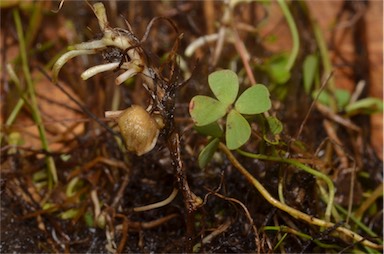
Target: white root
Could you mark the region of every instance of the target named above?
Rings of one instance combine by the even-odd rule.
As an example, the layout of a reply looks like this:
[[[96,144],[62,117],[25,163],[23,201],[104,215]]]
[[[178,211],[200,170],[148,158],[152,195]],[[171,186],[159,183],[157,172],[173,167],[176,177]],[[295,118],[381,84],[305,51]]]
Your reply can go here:
[[[107,71],[116,69],[119,65],[121,63],[117,62],[113,62],[115,63],[111,63],[99,65],[92,67],[88,69],[81,74],[81,78],[84,80],[86,80],[95,75],[99,73]]]
[[[81,55],[82,55],[94,54],[96,52],[93,50],[83,49],[85,50],[75,50],[69,51],[62,55],[56,62],[53,67],[53,80],[56,81],[57,81],[58,74],[64,64],[74,57]]]
[[[137,207],[133,208],[133,211],[137,212],[141,212],[150,210],[162,207],[166,205],[167,205],[172,202],[177,195],[178,193],[178,189],[176,188],[174,188],[172,192],[166,199],[159,202],[143,206],[139,207]]]
[[[105,117],[109,119],[116,119],[125,111],[121,110],[116,110],[118,111],[106,111],[105,113]]]
[[[200,47],[208,43],[215,41],[219,38],[219,34],[215,33],[217,34],[212,34],[204,36],[201,37],[192,42],[186,49],[185,51],[185,55],[188,57],[192,56],[195,51]]]
[[[105,48],[105,44],[103,40],[95,40],[93,41],[80,43],[73,46],[74,49],[79,50],[84,50],[97,49],[101,49]],[[96,54],[96,51],[95,52]]]
[[[122,84],[123,82],[136,75],[139,71],[138,71],[134,68],[130,68],[132,69],[129,69],[120,75],[115,79],[115,84],[118,85]]]

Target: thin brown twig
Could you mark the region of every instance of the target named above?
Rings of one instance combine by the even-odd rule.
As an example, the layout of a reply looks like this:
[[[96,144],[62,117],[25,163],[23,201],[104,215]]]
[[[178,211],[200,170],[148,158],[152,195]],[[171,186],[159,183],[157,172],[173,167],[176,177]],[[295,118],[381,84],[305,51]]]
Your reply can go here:
[[[258,235],[258,231],[256,227],[252,217],[249,211],[245,205],[240,201],[234,198],[228,197],[225,196],[216,192],[213,192],[212,194],[218,197],[228,201],[236,203],[241,206],[244,211],[246,216],[249,221],[250,225],[251,225],[254,232],[255,238],[255,243],[258,249],[258,253],[261,253],[261,249],[260,240]]]
[[[252,84],[256,84],[256,80],[253,73],[251,68],[249,62],[250,57],[248,52],[245,46],[238,33],[236,28],[233,25],[233,32],[235,39],[235,47],[239,54],[241,58],[248,77],[251,83]]]
[[[316,109],[321,113],[327,118],[328,118],[336,123],[337,123],[347,128],[359,133],[361,132],[361,128],[353,123],[350,119],[345,118],[337,114],[331,110],[331,109],[324,105],[320,103],[316,103]]]
[[[295,139],[298,140],[308,119],[310,114],[311,114],[313,108],[318,100],[320,95],[325,88],[328,82],[331,78],[333,76],[333,72],[331,72],[325,80],[321,86],[319,91],[316,96],[316,97],[311,104],[306,114],[306,115],[301,124],[298,132],[296,135]]]
[[[215,12],[214,1],[212,0],[207,0],[203,2],[204,15],[205,17],[204,19],[206,23],[206,34],[213,34],[214,32],[215,26],[214,28]]]
[[[375,201],[378,197],[383,196],[383,192],[384,186],[382,182],[369,196],[360,206],[355,213],[355,217],[358,219],[361,219],[364,213]]]
[[[111,205],[111,207],[116,208],[117,206],[124,194],[124,192],[129,182],[130,178],[128,173],[129,172],[125,173],[123,177],[123,181]]]
[[[179,216],[179,214],[173,213],[155,220],[147,222],[139,222],[129,221],[129,225],[132,230],[149,229],[157,227],[166,222],[170,220]]]
[[[126,243],[128,236],[128,226],[129,222],[127,217],[125,215],[121,214],[116,214],[115,217],[124,219],[123,220],[122,227],[122,237],[117,248],[116,252],[118,253],[122,253]]]
[[[195,252],[198,252],[202,244],[206,244],[210,243],[213,239],[214,238],[223,233],[230,227],[232,223],[230,219],[227,219],[223,224],[219,226],[212,232],[208,235],[202,239],[201,243],[197,243],[193,248],[194,253]]]
[[[344,169],[349,167],[348,159],[342,148],[342,143],[337,135],[336,131],[334,127],[335,127],[331,122],[325,119],[323,122],[323,125],[326,132],[331,141],[337,145],[334,145],[334,149],[340,160],[340,167]]]

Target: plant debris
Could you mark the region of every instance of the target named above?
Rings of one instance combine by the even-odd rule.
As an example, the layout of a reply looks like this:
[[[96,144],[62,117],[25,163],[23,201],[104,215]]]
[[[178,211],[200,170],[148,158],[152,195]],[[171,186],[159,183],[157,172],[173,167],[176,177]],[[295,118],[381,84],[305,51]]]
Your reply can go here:
[[[383,174],[381,132],[375,132],[378,112],[382,111],[382,97],[374,98],[382,87],[377,76],[375,54],[368,45],[375,43],[372,32],[362,33],[367,28],[382,28],[382,23],[372,19],[381,2],[348,1],[337,4],[279,0],[274,2],[217,1],[110,1],[106,2],[50,1],[1,3],[2,76],[1,97],[1,252],[109,253],[148,252],[292,253],[329,252],[383,252]],[[214,95],[226,105],[212,125],[195,126],[190,112],[195,96],[210,97],[209,74],[228,68],[239,87],[239,94],[246,94],[239,105],[218,91],[227,88],[218,81]],[[222,116],[236,111],[249,132],[246,138],[229,150],[224,135],[229,128]],[[135,126],[130,117],[128,130],[114,121],[125,109],[139,108],[146,120]],[[259,93],[253,92],[260,88],[269,97],[263,110],[250,109]],[[137,135],[147,124],[152,126],[150,140],[134,142]],[[199,119],[210,113],[203,107]],[[329,19],[334,21],[332,29],[327,29]]]

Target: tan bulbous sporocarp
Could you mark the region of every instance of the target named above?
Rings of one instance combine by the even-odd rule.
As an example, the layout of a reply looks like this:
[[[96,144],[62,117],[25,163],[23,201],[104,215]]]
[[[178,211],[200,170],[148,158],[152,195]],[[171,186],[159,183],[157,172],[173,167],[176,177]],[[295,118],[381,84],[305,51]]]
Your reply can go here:
[[[151,116],[142,106],[134,105],[123,111],[118,117],[117,121],[122,135],[126,144],[127,150],[135,153],[140,156],[152,150],[156,144],[159,134],[159,129],[163,127],[158,125],[158,123],[153,116]]]

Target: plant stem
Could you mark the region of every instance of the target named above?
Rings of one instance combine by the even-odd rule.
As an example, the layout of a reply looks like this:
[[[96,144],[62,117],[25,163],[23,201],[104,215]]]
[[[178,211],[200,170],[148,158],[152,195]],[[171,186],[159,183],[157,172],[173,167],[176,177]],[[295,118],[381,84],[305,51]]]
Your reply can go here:
[[[278,189],[278,194],[280,202],[283,202],[281,203],[285,204],[285,202],[283,190],[284,179],[281,174],[282,174],[281,169],[279,174]]]
[[[286,67],[286,70],[289,71],[291,70],[293,66],[298,55],[300,44],[298,31],[295,22],[291,13],[287,5],[285,0],[277,0],[278,3],[286,19],[291,32],[293,44],[291,53],[288,60]]]
[[[374,237],[378,237],[378,235],[374,232],[367,226],[358,218],[357,218],[353,215],[349,215],[351,220],[359,227],[361,228],[361,230],[365,231],[369,236]],[[342,214],[347,215],[348,215],[348,211],[339,205],[335,204],[336,209],[340,211]],[[381,243],[383,242],[381,239]]]
[[[326,210],[325,215],[325,219],[326,221],[330,221],[331,214],[334,200],[335,190],[334,185],[331,179],[322,173],[293,159],[276,157],[259,154],[255,154],[246,152],[245,151],[237,150],[239,153],[247,157],[264,160],[279,162],[287,163],[292,165],[305,171],[310,174],[314,175],[316,177],[320,178],[327,184],[329,193],[329,199]]]
[[[312,24],[315,37],[317,44],[318,45],[324,69],[324,76],[327,77],[332,71],[332,65],[328,52],[327,46],[324,38],[320,28],[317,22],[312,20]],[[332,77],[328,82],[328,87],[333,93],[335,89],[334,79]]]
[[[17,32],[19,40],[20,53],[22,62],[22,67],[23,71],[27,84],[28,91],[31,101],[31,108],[32,116],[38,128],[40,138],[42,143],[42,147],[45,151],[49,152],[49,148],[44,126],[43,125],[41,116],[38,107],[33,83],[28,64],[26,49],[26,45],[24,37],[23,32],[20,15],[18,10],[14,10],[13,13],[14,21],[16,25]],[[47,156],[46,159],[47,167],[50,175],[49,180],[49,186],[52,187],[56,184],[58,180],[57,175],[55,163],[51,156]]]
[[[300,219],[310,224],[315,225],[322,227],[330,228],[335,227],[335,223],[328,222],[315,217],[311,216],[291,207],[284,204],[275,199],[262,185],[262,184],[249,173],[235,157],[229,149],[222,143],[220,143],[219,147],[226,155],[232,164],[260,193],[270,204],[276,207],[281,210],[286,212],[295,218]],[[383,245],[379,245],[368,240],[356,233],[344,227],[338,226],[334,230],[368,247],[375,249],[382,249]]]
[[[376,200],[378,198],[382,196],[383,196],[383,190],[384,186],[382,182],[369,196],[361,205],[355,213],[355,217],[359,220],[361,219],[364,213]]]
[[[324,187],[320,185],[318,185],[319,190],[320,192],[320,196],[323,201],[327,203],[329,203],[329,197]],[[342,220],[340,216],[335,207],[335,203],[334,206],[332,208],[332,216],[335,222],[341,222]]]
[[[174,188],[171,194],[165,199],[159,202],[151,204],[133,208],[133,211],[136,212],[141,212],[150,210],[162,207],[172,202],[177,195],[178,191],[178,189],[176,188]]]
[[[267,226],[263,227],[263,230],[266,231],[281,231],[281,232],[293,234],[302,238],[306,240],[313,240],[313,242],[317,244],[319,247],[326,248],[335,248],[340,249],[340,246],[339,246],[335,244],[330,244],[322,243],[321,241],[311,238],[313,237],[309,235],[301,232],[289,227],[282,225],[280,226]]]
[[[22,107],[23,107],[24,103],[24,102],[23,98],[20,98],[11,113],[8,117],[6,121],[5,125],[8,126],[12,125]],[[16,84],[16,86],[20,87],[20,81],[17,76],[12,67],[10,64],[7,64],[6,69],[7,67],[8,75],[9,75],[11,80]]]
[[[39,30],[43,17],[42,12],[43,14],[42,4],[44,3],[39,1],[33,4],[31,9],[32,13],[31,12],[31,17],[29,20],[29,25],[26,31],[27,31],[24,41],[25,41],[25,47],[27,48],[31,48],[31,46]]]

